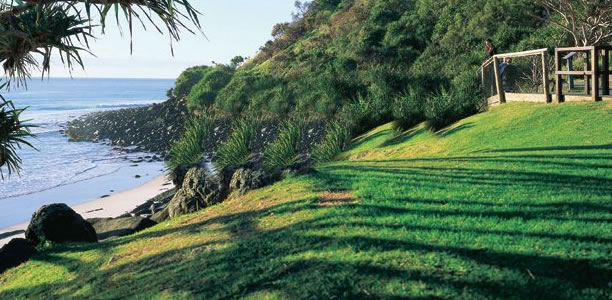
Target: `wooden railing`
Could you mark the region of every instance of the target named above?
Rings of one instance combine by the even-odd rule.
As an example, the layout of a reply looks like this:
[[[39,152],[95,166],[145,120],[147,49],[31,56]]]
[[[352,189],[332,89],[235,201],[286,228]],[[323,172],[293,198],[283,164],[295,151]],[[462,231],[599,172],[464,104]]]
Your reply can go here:
[[[500,54],[494,56],[486,60],[481,66],[479,70],[484,86],[485,78],[485,69],[492,64],[494,75],[495,87],[497,94],[488,98],[489,104],[498,103],[502,104],[507,102],[507,100],[514,101],[544,102],[548,103],[553,102],[553,95],[557,103],[568,101],[582,101],[587,100],[598,101],[602,100],[602,96],[610,96],[610,90],[609,82],[610,78],[609,63],[610,53],[612,46],[592,46],[588,47],[577,47],[555,48],[555,94],[551,93],[548,68],[547,55],[548,49],[546,48],[528,51]],[[541,55],[542,73],[543,94],[537,94],[507,93],[504,87],[499,65],[500,60],[511,58],[524,57]],[[581,71],[573,71],[570,65],[569,71],[563,71],[561,61],[562,58],[561,53],[567,53],[570,52],[586,53],[588,63],[586,69]],[[566,95],[563,94],[563,83],[562,76],[585,76],[585,92],[586,96]]]
[[[609,78],[610,74],[609,67],[609,57],[612,50],[612,46],[591,46],[587,47],[577,47],[555,48],[555,61],[556,69],[555,73],[556,87],[555,91],[557,102],[562,102],[566,99],[563,94],[563,86],[562,75],[577,76],[585,76],[585,85],[586,95],[590,94],[593,101],[598,101],[602,100],[600,93],[600,78],[601,80],[601,95],[610,95]],[[582,71],[561,71],[561,53],[572,52],[586,53],[587,59],[587,69]],[[600,67],[600,55],[601,57],[601,70]]]

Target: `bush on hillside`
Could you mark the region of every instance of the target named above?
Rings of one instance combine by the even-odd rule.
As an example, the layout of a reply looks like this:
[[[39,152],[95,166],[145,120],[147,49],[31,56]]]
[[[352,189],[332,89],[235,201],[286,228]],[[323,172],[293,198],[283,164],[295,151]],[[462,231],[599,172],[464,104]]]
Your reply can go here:
[[[402,131],[407,130],[419,123],[425,120],[424,107],[425,103],[424,99],[425,97],[423,92],[418,92],[418,90],[414,88],[410,88],[409,90],[396,97],[393,103],[393,108],[392,110],[393,116],[396,121],[394,124]]]
[[[211,67],[205,66],[194,66],[196,67],[191,67],[183,71],[179,76],[176,81],[174,91],[174,95],[178,98],[187,96],[190,92],[193,86],[197,84],[203,77],[207,71]]]
[[[480,91],[480,87],[476,77],[467,73],[462,73],[462,75],[457,77],[452,83],[450,90],[443,89],[441,92],[434,94],[427,98],[424,111],[429,125],[432,130],[436,131],[445,127],[461,119],[476,113],[481,109],[482,98]]]
[[[234,113],[240,113],[248,109],[252,112],[268,112],[270,107],[269,105],[272,100],[275,99],[275,95],[279,97],[284,94],[277,92],[281,90],[282,85],[280,81],[272,76],[261,72],[253,71],[242,71],[235,74],[229,82],[219,93],[215,103],[218,108],[224,111]],[[276,88],[280,89],[275,91]]]
[[[187,107],[191,110],[195,110],[208,107],[214,104],[216,98],[219,91],[227,85],[232,78],[234,71],[234,69],[228,66],[222,65],[215,66],[217,67],[207,69],[202,78],[191,89],[187,97]]]

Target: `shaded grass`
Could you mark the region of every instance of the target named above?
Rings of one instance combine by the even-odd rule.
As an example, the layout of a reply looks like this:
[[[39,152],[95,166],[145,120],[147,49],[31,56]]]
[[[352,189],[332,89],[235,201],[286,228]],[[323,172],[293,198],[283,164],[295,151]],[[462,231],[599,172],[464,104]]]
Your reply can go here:
[[[189,298],[218,299],[222,298],[283,299],[335,298],[346,299],[390,298],[487,299],[609,299],[612,274],[612,148],[612,137],[606,129],[612,108],[609,103],[589,104],[546,106],[509,104],[457,123],[447,130],[467,124],[472,126],[447,135],[417,128],[402,137],[394,136],[388,124],[361,137],[343,157],[350,159],[320,166],[317,173],[290,179],[217,205],[195,214],[172,220],[135,235],[91,245],[65,245],[44,251],[33,260],[0,276],[0,298],[139,298],[144,299]],[[388,144],[388,139],[404,138],[401,142]]]

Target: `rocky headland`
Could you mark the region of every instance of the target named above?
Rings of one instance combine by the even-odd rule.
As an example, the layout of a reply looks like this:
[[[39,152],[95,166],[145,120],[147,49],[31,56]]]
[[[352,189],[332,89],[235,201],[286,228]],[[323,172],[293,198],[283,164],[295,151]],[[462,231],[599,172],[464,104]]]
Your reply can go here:
[[[133,151],[144,152],[151,152],[165,155],[173,142],[179,139],[184,131],[185,121],[189,115],[183,101],[176,99],[170,99],[162,103],[141,107],[91,113],[69,122],[66,127],[65,133],[70,137],[71,141],[85,141],[105,143]]]

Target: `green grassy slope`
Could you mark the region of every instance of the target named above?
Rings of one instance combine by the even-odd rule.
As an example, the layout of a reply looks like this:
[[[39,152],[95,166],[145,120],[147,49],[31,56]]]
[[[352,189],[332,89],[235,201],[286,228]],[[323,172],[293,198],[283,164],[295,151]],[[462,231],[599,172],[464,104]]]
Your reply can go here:
[[[281,299],[322,298],[410,298],[487,299],[495,298],[538,299],[610,299],[612,277],[612,133],[610,126],[612,102],[553,105],[507,104],[461,121],[445,131],[434,134],[419,127],[398,136],[392,133],[390,125],[382,126],[359,138],[350,150],[342,154],[342,160],[319,167],[316,174],[289,179],[191,215],[169,221],[136,235],[92,245],[63,245],[43,252],[27,263],[0,276],[0,298],[53,298],[59,296],[102,299],[127,297],[153,299],[198,297],[205,299],[224,298]]]

